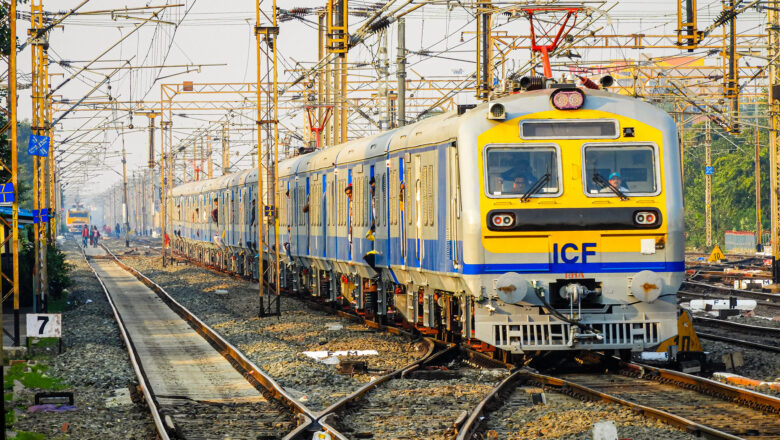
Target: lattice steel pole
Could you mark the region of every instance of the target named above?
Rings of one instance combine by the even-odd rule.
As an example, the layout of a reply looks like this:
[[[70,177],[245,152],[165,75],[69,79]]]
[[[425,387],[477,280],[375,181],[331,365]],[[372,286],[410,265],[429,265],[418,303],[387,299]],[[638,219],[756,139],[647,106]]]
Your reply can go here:
[[[708,118],[705,123],[705,166],[708,168],[705,168],[705,217],[706,239],[706,246],[709,248],[712,244],[712,229],[711,206],[711,181],[712,175],[707,170],[712,166],[711,161],[711,126],[710,121]]]
[[[257,60],[257,178],[258,182],[256,219],[258,223],[258,269],[260,316],[280,315],[280,277],[278,227],[278,218],[276,210],[278,203],[277,179],[278,173],[278,110],[277,39],[278,33],[276,0],[272,0],[271,11],[262,15],[271,19],[270,25],[260,25],[262,0],[256,2],[256,25],[255,29]],[[268,270],[263,269],[266,246],[266,241],[270,241],[270,236],[274,236],[273,249],[268,246]],[[268,160],[264,171],[262,157],[263,143],[265,143]],[[270,218],[268,240],[265,236],[265,227],[266,217]],[[264,198],[264,179],[267,179],[268,195]],[[262,133],[266,130],[266,138],[264,142]],[[272,86],[267,86],[270,79]]]
[[[18,184],[18,170],[17,95],[17,54],[15,41],[17,20],[16,19],[16,1],[11,1],[9,7],[9,25],[11,38],[8,59],[8,103],[10,139],[11,163],[0,163],[5,171],[10,172],[10,178],[6,183],[11,183],[13,187],[14,200],[12,204],[12,217],[10,225],[4,218],[0,218],[4,227],[9,230],[10,236],[3,237],[2,249],[6,247],[10,238],[10,250],[12,254],[12,265],[10,269],[0,266],[0,272],[2,279],[1,287],[7,283],[11,285],[11,291],[0,290],[0,322],[2,318],[2,305],[7,297],[13,296],[14,328],[13,340],[15,347],[20,345],[19,285],[18,232],[18,199],[19,195]]]
[[[48,194],[48,202],[47,207],[49,212],[48,233],[49,242],[56,247],[57,241],[56,242],[57,232],[57,220],[58,206],[56,196],[56,173],[54,139],[54,128],[51,123],[52,119],[52,100],[48,93],[51,89],[51,78],[48,72],[48,57],[46,54],[46,62],[44,66],[45,72],[46,86],[47,94],[46,103],[47,109],[46,113],[47,117],[46,123],[48,127],[49,145],[48,157],[46,158],[48,170],[47,180],[48,186],[47,192]]]
[[[47,136],[49,132],[48,121],[48,107],[46,103],[48,92],[47,61],[45,34],[33,39],[32,44],[32,133],[41,136]],[[34,225],[35,275],[34,287],[36,295],[40,298],[41,309],[46,310],[46,299],[48,295],[47,259],[46,255],[47,239],[46,226],[40,221],[36,221]],[[33,160],[34,166],[33,178],[34,209],[40,213],[46,206],[46,159],[36,155]],[[31,26],[29,31],[30,35],[36,35],[39,29],[43,28],[43,9],[41,0],[31,0]],[[39,220],[43,220],[43,216],[38,214]]]
[[[780,71],[777,66],[777,62],[770,62],[768,72],[768,108],[770,121],[769,138],[770,159],[771,211],[771,241],[772,255],[776,262],[780,257],[780,242],[779,237],[780,229],[780,220],[778,210],[778,191],[780,191],[780,170],[778,170],[780,153],[778,149],[780,145],[778,141],[778,130],[780,130],[780,106],[777,101],[780,97]],[[768,51],[767,58],[773,61],[780,53],[780,16],[778,10],[778,1],[767,1],[767,25]],[[778,281],[778,271],[774,269],[774,280]]]

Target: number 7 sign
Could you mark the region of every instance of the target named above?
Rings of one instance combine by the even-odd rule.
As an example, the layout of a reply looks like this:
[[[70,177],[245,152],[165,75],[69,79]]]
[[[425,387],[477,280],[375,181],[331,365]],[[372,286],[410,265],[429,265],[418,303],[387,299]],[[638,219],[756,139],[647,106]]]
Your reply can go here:
[[[61,338],[61,314],[27,314],[26,325],[27,337],[46,337]]]

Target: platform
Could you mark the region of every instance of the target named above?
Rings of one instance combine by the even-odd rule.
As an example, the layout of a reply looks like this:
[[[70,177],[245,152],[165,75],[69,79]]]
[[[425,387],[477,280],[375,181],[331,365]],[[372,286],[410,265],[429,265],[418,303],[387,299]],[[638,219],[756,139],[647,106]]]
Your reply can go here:
[[[110,260],[92,260],[91,264],[106,286],[124,322],[152,389],[160,404],[173,404],[184,399],[209,402],[261,402],[265,400],[260,393],[196,332],[167,306],[152,290]],[[87,255],[99,255],[104,254],[100,248],[87,248]]]

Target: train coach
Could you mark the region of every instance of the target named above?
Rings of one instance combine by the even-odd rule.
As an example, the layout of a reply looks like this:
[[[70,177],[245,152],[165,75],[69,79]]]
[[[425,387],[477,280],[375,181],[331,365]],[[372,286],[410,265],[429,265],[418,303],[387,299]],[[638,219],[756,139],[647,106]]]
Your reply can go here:
[[[637,99],[567,84],[506,96],[466,110],[439,115],[376,135],[280,161],[277,192],[282,287],[350,304],[359,311],[385,319],[395,319],[442,338],[461,339],[515,353],[589,349],[623,351],[690,349],[691,340],[680,341],[675,296],[684,274],[683,209],[679,146],[674,122],[664,111]],[[253,170],[185,185],[173,189],[173,239],[177,252],[246,276],[257,276],[257,172]]]

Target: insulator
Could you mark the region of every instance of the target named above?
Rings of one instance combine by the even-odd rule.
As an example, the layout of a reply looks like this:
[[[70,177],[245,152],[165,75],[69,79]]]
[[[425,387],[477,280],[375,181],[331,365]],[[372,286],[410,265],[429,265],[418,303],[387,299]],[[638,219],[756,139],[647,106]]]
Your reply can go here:
[[[545,78],[541,76],[525,76],[520,79],[520,86],[524,89],[528,91],[541,89],[545,88]]]
[[[579,76],[579,78],[582,82],[584,86],[590,89],[599,89],[599,86],[590,79],[584,76]]]
[[[369,28],[370,32],[375,32],[385,28],[389,26],[390,25],[390,21],[389,19],[385,17],[381,17],[373,22],[370,26]]]
[[[289,10],[289,14],[294,15],[302,15],[307,14],[310,12],[310,8],[302,7],[294,7],[296,8],[292,8]]]

